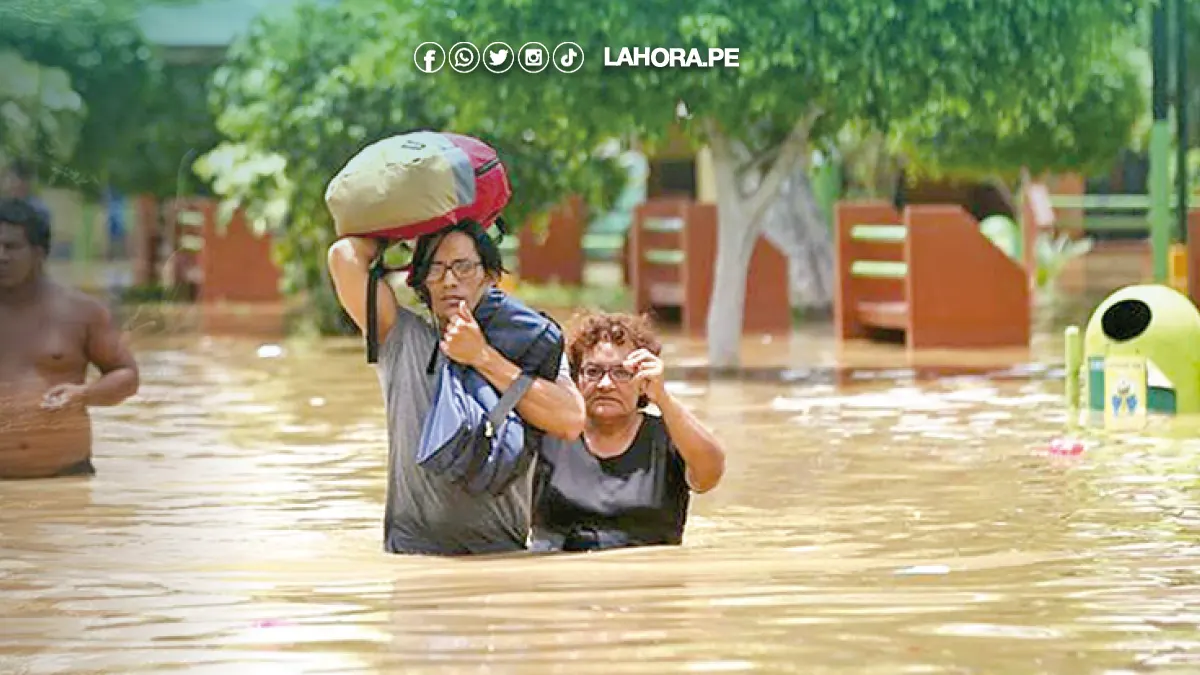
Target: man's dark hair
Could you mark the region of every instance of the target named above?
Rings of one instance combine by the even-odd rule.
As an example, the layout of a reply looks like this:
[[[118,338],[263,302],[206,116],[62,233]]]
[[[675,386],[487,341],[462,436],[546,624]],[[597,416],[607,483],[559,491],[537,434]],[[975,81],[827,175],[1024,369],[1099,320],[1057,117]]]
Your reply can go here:
[[[0,199],[0,224],[5,224],[22,227],[30,244],[48,254],[50,249],[51,237],[50,225],[42,213],[26,200],[13,198]]]
[[[484,271],[499,279],[504,272],[502,256],[498,244],[498,239],[493,239],[482,225],[475,221],[464,220],[437,232],[419,237],[412,258],[412,269],[408,284],[415,289],[424,302],[429,302],[426,286],[426,282],[435,253],[446,236],[453,232],[461,232],[470,237],[480,258]]]

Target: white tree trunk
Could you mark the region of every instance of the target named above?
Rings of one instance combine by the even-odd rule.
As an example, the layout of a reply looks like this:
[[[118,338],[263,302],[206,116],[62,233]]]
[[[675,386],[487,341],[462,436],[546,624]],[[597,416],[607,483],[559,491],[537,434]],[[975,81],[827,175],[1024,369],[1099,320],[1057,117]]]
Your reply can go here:
[[[746,284],[750,260],[755,242],[772,203],[777,200],[784,181],[798,168],[805,169],[808,131],[815,118],[815,114],[797,123],[780,149],[777,157],[770,169],[745,181],[755,185],[748,192],[738,174],[739,148],[713,124],[708,125],[708,134],[717,186],[718,232],[717,253],[707,327],[709,366],[717,370],[737,367],[740,363],[740,346],[745,307]]]
[[[708,353],[710,366],[715,369],[736,367],[740,361],[740,344],[745,306],[746,285],[750,260],[758,233],[757,225],[746,218],[745,205],[734,185],[734,189],[717,189],[718,228],[717,251],[707,326]],[[714,154],[714,164],[720,161]]]
[[[832,305],[833,287],[833,249],[829,226],[819,208],[812,190],[807,166],[801,163],[791,173],[781,186],[779,198],[771,203],[762,224],[763,235],[789,259],[789,289],[790,305],[794,308],[818,312],[828,311]]]

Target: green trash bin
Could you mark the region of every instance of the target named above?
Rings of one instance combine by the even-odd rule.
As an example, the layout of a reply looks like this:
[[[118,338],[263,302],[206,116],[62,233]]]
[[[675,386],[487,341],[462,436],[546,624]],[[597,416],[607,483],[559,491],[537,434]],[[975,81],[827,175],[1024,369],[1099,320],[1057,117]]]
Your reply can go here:
[[[1188,297],[1166,285],[1137,285],[1124,288],[1112,294],[1100,304],[1089,319],[1084,338],[1085,391],[1089,413],[1103,415],[1105,411],[1105,382],[1106,360],[1115,357],[1144,359],[1146,367],[1146,412],[1172,416],[1200,412],[1200,312]]]

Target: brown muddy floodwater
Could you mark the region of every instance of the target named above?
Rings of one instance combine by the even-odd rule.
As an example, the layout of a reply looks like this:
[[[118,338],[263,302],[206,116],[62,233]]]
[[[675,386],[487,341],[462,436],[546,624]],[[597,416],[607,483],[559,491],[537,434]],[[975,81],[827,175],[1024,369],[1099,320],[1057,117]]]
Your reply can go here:
[[[378,386],[357,341],[259,351],[258,342],[191,339],[140,345],[145,383],[139,398],[119,408],[96,410],[96,478],[0,483],[0,673],[335,673],[460,672],[571,673],[788,671],[810,673],[1076,673],[1197,672],[1200,668],[1200,549],[1195,444],[1128,440],[1092,447],[1080,458],[1050,458],[1037,454],[1064,430],[1059,381],[1050,378],[998,381],[966,377],[931,382],[881,378],[859,384],[692,382],[678,388],[729,445],[728,477],[714,493],[695,498],[684,547],[533,558],[443,559],[391,557],[380,552],[386,436]]]

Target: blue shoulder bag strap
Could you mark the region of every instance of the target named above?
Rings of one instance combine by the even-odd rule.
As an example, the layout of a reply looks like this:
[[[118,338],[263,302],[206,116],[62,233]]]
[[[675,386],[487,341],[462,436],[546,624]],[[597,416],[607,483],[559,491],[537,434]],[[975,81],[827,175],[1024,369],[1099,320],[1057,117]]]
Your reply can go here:
[[[507,416],[515,407],[519,401],[533,384],[533,378],[528,373],[522,372],[503,394],[497,404],[488,414],[489,428],[485,431],[488,438],[492,437],[495,429],[499,428]]]

